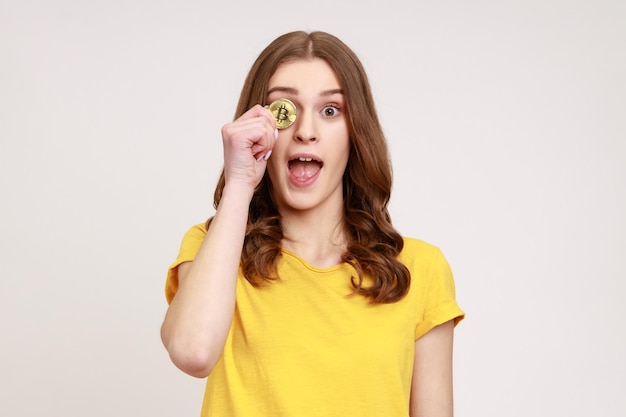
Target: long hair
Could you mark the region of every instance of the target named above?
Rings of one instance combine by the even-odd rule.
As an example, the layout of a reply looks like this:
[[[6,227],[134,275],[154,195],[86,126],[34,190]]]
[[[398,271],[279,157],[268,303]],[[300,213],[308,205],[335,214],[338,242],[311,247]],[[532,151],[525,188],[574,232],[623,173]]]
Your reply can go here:
[[[346,112],[350,141],[349,159],[343,179],[344,207],[344,225],[347,232],[347,249],[341,259],[355,269],[357,276],[352,277],[354,292],[365,296],[377,303],[390,303],[401,299],[408,290],[410,282],[410,272],[397,258],[403,247],[403,239],[393,226],[387,209],[392,185],[392,170],[385,138],[378,119],[368,79],[361,62],[352,50],[335,36],[319,31],[309,33],[298,31],[285,34],[277,38],[264,49],[253,64],[244,83],[235,115],[235,120],[255,104],[265,104],[269,81],[279,65],[290,60],[319,58],[325,60],[335,72],[343,89],[346,102]],[[241,259],[241,266],[246,279],[254,286],[277,278],[277,262],[281,255],[281,220],[272,196],[270,179],[267,172],[257,187],[250,203],[246,234]],[[214,208],[218,207],[225,183],[223,170],[214,193]],[[365,276],[370,277],[366,286]],[[209,228],[211,219],[206,222]]]

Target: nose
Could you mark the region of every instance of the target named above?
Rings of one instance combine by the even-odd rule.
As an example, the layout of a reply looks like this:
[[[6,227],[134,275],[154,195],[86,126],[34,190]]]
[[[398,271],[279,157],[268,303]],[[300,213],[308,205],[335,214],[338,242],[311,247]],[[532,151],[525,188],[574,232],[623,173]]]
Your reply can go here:
[[[300,142],[313,142],[317,141],[317,135],[314,117],[310,111],[306,112],[302,111],[304,112],[299,113],[295,123],[294,139]]]

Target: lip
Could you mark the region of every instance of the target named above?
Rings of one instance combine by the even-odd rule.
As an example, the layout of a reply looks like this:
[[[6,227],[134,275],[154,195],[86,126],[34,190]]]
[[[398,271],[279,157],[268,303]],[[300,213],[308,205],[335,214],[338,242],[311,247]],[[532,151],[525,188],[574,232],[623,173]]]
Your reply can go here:
[[[316,161],[322,164],[323,166],[323,162],[322,159],[318,156],[312,153],[297,153],[288,157],[288,162],[294,160],[294,159],[305,158],[309,158],[314,161]]]
[[[289,156],[287,160],[287,170],[289,179],[292,184],[297,187],[301,188],[309,186],[315,182],[318,178],[323,168],[323,161],[318,155],[311,153],[296,153]],[[320,164],[320,168],[315,174],[303,181],[299,179],[293,174],[289,168],[289,162],[300,158],[309,159],[317,162]]]

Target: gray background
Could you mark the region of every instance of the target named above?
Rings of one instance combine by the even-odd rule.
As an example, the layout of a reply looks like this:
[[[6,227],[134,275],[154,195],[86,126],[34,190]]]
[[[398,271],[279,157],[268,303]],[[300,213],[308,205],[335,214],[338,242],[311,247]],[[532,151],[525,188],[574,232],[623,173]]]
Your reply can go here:
[[[0,253],[2,268],[0,299],[0,414],[10,416],[196,416],[200,407],[204,382],[182,374],[170,362],[158,336],[166,306],[163,290],[166,269],[176,255],[183,232],[212,213],[212,193],[222,163],[220,127],[232,117],[245,74],[261,49],[279,34],[295,29],[326,30],[339,36],[358,53],[367,68],[392,153],[395,175],[391,213],[400,232],[440,245],[455,271],[459,301],[468,316],[456,331],[455,362],[456,415],[461,416],[626,416],[623,307],[626,237],[626,57],[626,3],[622,1],[353,1],[271,2],[0,0]]]

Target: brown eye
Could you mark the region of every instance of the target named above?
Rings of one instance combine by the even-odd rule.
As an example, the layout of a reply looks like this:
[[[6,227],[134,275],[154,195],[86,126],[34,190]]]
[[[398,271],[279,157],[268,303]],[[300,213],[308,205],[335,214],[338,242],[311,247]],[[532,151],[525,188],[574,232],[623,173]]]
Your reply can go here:
[[[338,115],[339,113],[339,109],[337,106],[331,105],[326,105],[322,110],[322,114],[326,117],[334,117]]]

